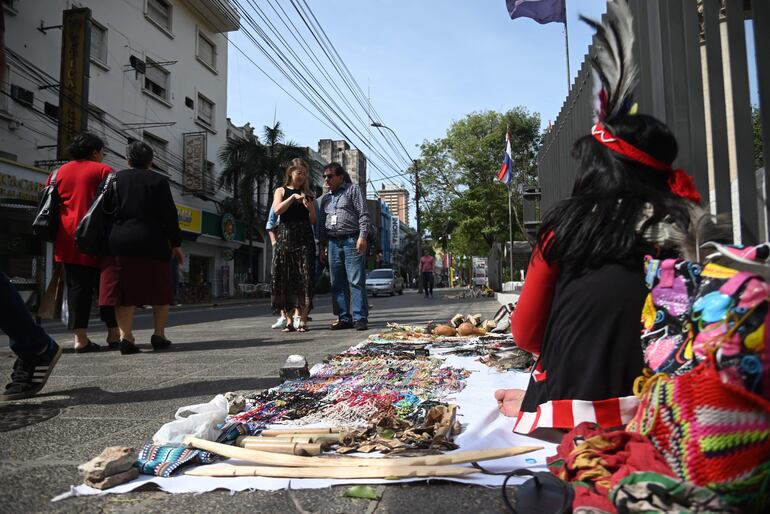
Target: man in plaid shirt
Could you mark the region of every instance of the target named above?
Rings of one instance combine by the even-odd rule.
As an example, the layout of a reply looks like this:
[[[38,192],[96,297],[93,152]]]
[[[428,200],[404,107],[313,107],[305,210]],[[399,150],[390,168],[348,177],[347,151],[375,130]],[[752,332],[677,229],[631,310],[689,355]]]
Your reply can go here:
[[[319,238],[322,263],[328,260],[331,279],[332,297],[339,309],[339,320],[331,325],[332,330],[346,329],[354,327],[358,330],[368,330],[368,307],[365,284],[365,270],[367,246],[367,236],[369,229],[369,216],[364,195],[360,188],[351,181],[348,174],[339,163],[332,162],[323,169],[324,182],[330,190],[320,198]],[[350,305],[345,294],[350,288]]]

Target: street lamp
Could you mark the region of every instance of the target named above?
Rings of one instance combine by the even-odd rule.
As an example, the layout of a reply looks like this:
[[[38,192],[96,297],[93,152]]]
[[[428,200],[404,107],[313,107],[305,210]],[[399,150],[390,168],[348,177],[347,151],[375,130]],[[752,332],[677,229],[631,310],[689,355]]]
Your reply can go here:
[[[387,129],[394,135],[397,141],[411,162],[414,172],[415,196],[415,216],[417,231],[417,268],[418,292],[423,293],[422,275],[420,270],[421,248],[421,230],[420,219],[419,196],[419,179],[417,162],[413,159],[403,144],[395,131],[382,123],[373,121],[370,126],[380,129]]]

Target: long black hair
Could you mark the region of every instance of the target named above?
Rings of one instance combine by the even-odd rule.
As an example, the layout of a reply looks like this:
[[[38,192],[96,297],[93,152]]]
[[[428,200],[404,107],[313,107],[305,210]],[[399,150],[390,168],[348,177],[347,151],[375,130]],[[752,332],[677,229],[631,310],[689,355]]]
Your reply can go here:
[[[557,263],[565,272],[578,272],[612,262],[625,262],[640,257],[645,248],[637,228],[645,204],[652,205],[653,213],[642,228],[658,222],[668,216],[684,231],[689,227],[689,202],[671,193],[667,183],[668,174],[623,157],[604,146],[590,135],[575,141],[572,154],[578,162],[578,172],[571,197],[559,203],[545,215],[538,234],[538,246],[548,263]],[[667,126],[654,117],[640,114],[619,116],[605,124],[613,134],[659,160],[671,164],[678,154],[677,142]]]

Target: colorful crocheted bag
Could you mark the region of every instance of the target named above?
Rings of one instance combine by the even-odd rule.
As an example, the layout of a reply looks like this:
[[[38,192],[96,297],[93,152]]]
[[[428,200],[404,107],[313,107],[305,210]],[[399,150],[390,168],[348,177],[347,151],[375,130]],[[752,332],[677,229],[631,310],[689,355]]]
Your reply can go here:
[[[680,478],[716,491],[727,502],[745,509],[760,512],[769,507],[770,483],[770,401],[738,385],[723,382],[717,368],[714,352],[689,372],[676,376],[658,374],[637,382],[636,392],[641,401],[636,414],[625,429],[648,437]]]
[[[716,349],[716,364],[723,381],[743,386],[750,391],[770,397],[770,308],[770,285],[762,276],[711,263],[702,268],[696,263],[672,259],[660,261],[649,259],[646,265],[647,283],[651,290],[646,300],[642,315],[642,332],[641,339],[646,367],[654,373],[681,374],[686,373],[702,361],[712,349]]]

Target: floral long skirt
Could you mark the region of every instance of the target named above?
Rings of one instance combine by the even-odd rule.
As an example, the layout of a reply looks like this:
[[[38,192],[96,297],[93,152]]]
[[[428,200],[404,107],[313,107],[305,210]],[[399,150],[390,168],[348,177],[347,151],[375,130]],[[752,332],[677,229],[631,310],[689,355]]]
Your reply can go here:
[[[295,308],[312,307],[312,302],[314,291],[315,267],[315,256],[316,248],[313,232],[310,224],[305,221],[295,223],[280,223],[276,228],[277,241],[274,247],[272,266],[273,271],[272,280],[272,306],[275,311],[285,310],[291,313]]]

